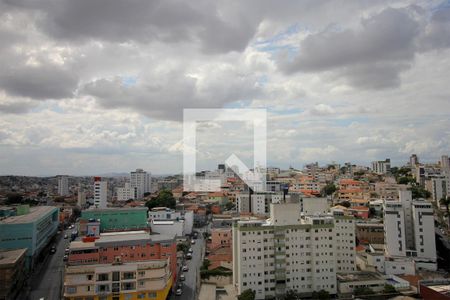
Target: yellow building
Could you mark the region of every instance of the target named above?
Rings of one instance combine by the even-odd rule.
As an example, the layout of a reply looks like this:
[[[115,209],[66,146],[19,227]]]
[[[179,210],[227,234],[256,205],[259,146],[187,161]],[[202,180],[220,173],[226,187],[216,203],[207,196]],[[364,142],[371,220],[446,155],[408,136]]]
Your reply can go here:
[[[119,257],[116,262],[112,264],[100,264],[71,266],[67,266],[65,271],[64,286],[64,299],[69,300],[129,300],[146,299],[157,300],[166,298],[172,286],[172,278],[170,269],[169,260],[156,260],[141,262],[122,263]]]

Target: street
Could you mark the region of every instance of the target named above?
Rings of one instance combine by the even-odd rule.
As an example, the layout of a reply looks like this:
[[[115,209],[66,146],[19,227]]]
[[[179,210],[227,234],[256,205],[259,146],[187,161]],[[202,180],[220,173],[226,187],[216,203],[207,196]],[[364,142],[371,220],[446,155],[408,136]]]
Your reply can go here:
[[[67,229],[57,236],[56,247],[56,252],[52,255],[50,254],[44,265],[40,268],[40,272],[33,274],[30,280],[31,290],[28,299],[33,300],[43,298],[46,300],[58,300],[62,298],[61,292],[63,283],[64,264],[63,259],[65,248],[69,246],[71,229]],[[70,237],[67,239],[62,238],[66,234]]]
[[[185,275],[186,279],[183,283],[182,294],[181,296],[177,296],[174,294],[169,298],[172,300],[192,300],[196,298],[197,294],[197,283],[199,283],[200,277],[200,268],[202,264],[202,260],[201,257],[204,250],[204,245],[205,245],[201,230],[197,230],[199,231],[198,238],[194,245],[190,245],[193,251],[192,259],[185,262],[189,268],[189,272],[181,272]]]

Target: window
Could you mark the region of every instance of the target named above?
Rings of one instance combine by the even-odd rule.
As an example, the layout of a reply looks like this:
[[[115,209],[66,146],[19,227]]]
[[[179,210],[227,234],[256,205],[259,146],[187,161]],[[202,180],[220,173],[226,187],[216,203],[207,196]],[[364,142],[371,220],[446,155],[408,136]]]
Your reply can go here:
[[[108,275],[110,274],[105,273],[103,274],[98,274],[97,281],[108,281],[109,276]]]
[[[157,293],[155,292],[149,292],[148,294],[148,298],[151,298],[152,299],[157,297]]]

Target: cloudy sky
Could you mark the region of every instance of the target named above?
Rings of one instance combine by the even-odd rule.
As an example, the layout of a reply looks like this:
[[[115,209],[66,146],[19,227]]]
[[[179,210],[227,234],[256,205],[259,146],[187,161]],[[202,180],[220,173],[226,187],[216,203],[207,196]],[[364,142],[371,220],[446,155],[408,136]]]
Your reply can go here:
[[[433,161],[450,150],[450,1],[375,1],[371,0],[319,1],[243,1],[55,0],[0,0],[0,174],[43,175],[62,174],[85,175],[128,171],[140,167],[157,174],[180,172],[182,168],[182,117],[184,108],[266,108],[268,113],[268,141],[267,156],[269,165],[301,167],[305,162],[318,161],[322,163],[351,161],[367,165],[372,160],[389,157],[397,164],[405,162],[411,153],[417,153],[422,160]],[[251,137],[252,130],[244,124],[240,127],[217,123],[199,129],[198,167],[211,168],[228,156],[231,150],[246,159],[253,149],[246,136]]]

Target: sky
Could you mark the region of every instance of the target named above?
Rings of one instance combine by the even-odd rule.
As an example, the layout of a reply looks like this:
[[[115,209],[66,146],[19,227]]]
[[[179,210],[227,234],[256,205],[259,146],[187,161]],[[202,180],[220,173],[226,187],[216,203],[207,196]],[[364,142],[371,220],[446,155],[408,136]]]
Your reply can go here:
[[[183,165],[183,109],[208,108],[263,108],[267,110],[267,165],[299,168],[306,163],[351,162],[368,165],[372,161],[390,157],[394,164],[404,164],[413,152],[423,161],[437,161],[441,155],[450,153],[450,1],[395,1],[351,0],[335,1],[201,0],[197,1],[147,0],[0,0],[0,174],[31,175],[91,175],[112,172],[127,172],[139,168],[158,174],[180,173]],[[244,161],[251,161],[253,146],[251,142],[252,129],[245,125],[233,127],[216,121],[198,129],[197,167],[203,169],[212,169],[232,152],[239,153]]]

